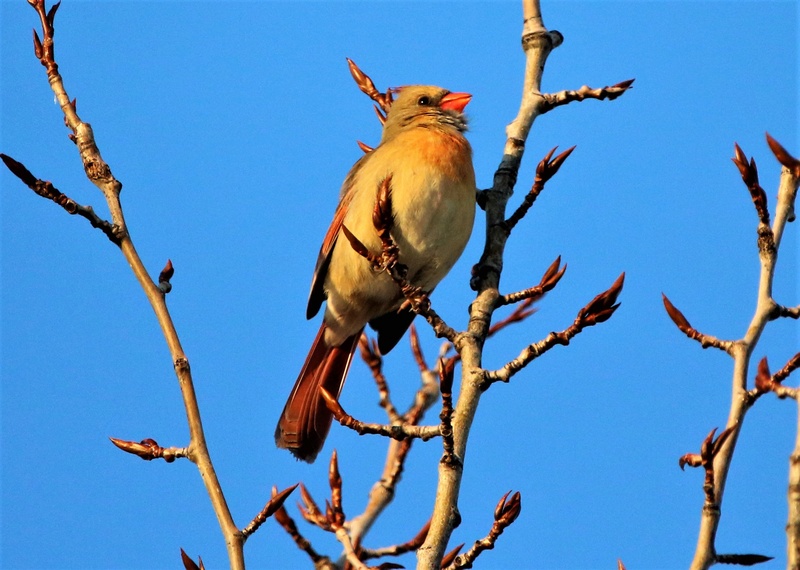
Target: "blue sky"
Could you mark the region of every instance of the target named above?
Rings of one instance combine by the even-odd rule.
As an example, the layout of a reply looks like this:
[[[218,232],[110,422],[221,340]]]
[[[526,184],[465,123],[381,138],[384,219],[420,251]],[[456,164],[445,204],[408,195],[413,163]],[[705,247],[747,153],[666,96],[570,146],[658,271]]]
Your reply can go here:
[[[535,165],[552,146],[578,147],[509,240],[502,291],[530,287],[558,254],[570,268],[532,318],[488,343],[484,365],[498,368],[527,344],[570,324],[578,309],[625,271],[622,306],[609,322],[586,331],[484,396],[471,437],[460,506],[463,521],[451,543],[471,542],[487,534],[496,502],[509,488],[523,493],[522,516],[479,561],[484,568],[614,568],[619,557],[631,568],[685,568],[692,557],[702,503],[702,471],[680,472],[676,461],[727,419],[732,361],[721,353],[704,351],[676,330],[663,311],[660,295],[663,290],[698,329],[722,338],[741,338],[754,311],[758,269],[755,210],[731,160],[734,140],[755,160],[772,206],[780,170],[763,141],[766,130],[798,156],[798,5],[793,2],[544,2],[545,23],[567,38],[548,60],[543,90],[609,85],[635,76],[635,89],[617,101],[572,103],[540,118],[534,125],[513,203],[527,191]],[[347,55],[382,87],[429,82],[474,95],[468,108],[478,185],[488,187],[501,156],[505,126],[517,112],[523,63],[519,2],[66,2],[57,13],[56,54],[68,89],[123,188],[123,205],[136,246],[154,276],[170,257],[177,268],[168,302],[193,369],[209,445],[236,522],[243,527],[262,506],[272,485],[284,488],[302,479],[319,501],[326,497],[328,453],[339,450],[346,513],[358,514],[381,470],[386,442],[334,427],[320,461],[310,467],[273,448],[273,427],[319,323],[304,320],[308,286],[320,242],[332,215],[342,179],[361,152],[354,141],[377,144],[381,128],[346,70]],[[120,254],[98,231],[32,194],[4,170],[2,183],[2,568],[175,568],[181,547],[213,568],[227,565],[223,542],[197,472],[189,462],[143,462],[115,450],[107,436],[185,446],[187,433],[177,382],[152,312]],[[29,40],[38,17],[22,0],[2,0],[1,149],[75,199],[103,211],[102,198],[86,178]],[[777,557],[762,568],[784,568],[787,469],[798,413],[792,403],[765,397],[748,414],[729,478],[717,546],[720,552],[756,552]],[[368,547],[406,541],[430,516],[440,444],[416,444],[395,501],[367,539]],[[434,308],[457,329],[466,325],[469,271],[483,248],[482,214],[464,256],[433,296]],[[308,560],[271,520],[246,545],[249,567],[308,568]],[[368,369],[356,361],[341,399],[346,410],[367,421],[383,421]],[[798,304],[798,233],[790,225],[782,248],[774,297],[786,306]],[[770,324],[755,352],[777,368],[799,349],[797,322]],[[385,362],[396,404],[405,406],[419,383],[405,340]],[[334,540],[300,523],[318,550],[337,556]],[[434,357],[440,344],[423,323],[419,326],[426,356]]]

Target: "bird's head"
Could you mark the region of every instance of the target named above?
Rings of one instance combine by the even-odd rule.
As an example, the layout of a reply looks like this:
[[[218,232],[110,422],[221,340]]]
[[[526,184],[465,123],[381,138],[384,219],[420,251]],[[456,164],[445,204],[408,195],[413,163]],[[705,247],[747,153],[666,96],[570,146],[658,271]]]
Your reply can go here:
[[[406,129],[420,126],[427,127],[451,128],[461,132],[467,130],[467,119],[462,112],[471,99],[471,95],[467,93],[455,93],[436,86],[428,86],[414,85],[400,88],[394,91],[398,94],[388,113],[383,132],[383,140],[390,138],[396,133]]]

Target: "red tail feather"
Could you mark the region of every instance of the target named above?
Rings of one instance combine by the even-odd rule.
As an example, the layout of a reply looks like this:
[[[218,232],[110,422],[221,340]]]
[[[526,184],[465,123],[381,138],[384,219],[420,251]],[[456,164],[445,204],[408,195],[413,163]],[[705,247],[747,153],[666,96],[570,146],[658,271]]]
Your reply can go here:
[[[296,457],[309,463],[313,462],[321,449],[329,431],[333,418],[319,392],[320,386],[338,398],[346,377],[361,331],[348,338],[338,347],[331,347],[326,344],[324,338],[326,327],[323,321],[302,369],[286,404],[275,432],[275,439],[278,447],[290,450]]]

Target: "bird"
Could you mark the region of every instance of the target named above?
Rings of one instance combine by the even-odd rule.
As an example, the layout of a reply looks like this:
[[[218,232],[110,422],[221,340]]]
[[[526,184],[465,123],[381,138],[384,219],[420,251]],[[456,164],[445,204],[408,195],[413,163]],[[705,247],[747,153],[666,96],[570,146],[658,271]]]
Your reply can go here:
[[[394,90],[398,93],[387,113],[379,145],[358,160],[345,177],[335,215],[321,246],[312,280],[306,317],[312,319],[326,301],[322,323],[284,408],[275,432],[276,446],[287,449],[298,459],[312,463],[322,448],[334,417],[320,394],[321,387],[338,399],[356,347],[367,323],[377,332],[379,352],[385,355],[398,343],[416,315],[403,303],[404,298],[399,286],[384,272],[376,272],[368,260],[356,251],[343,233],[343,226],[373,253],[381,252],[381,243],[373,221],[373,212],[381,183],[390,177],[393,221],[391,236],[399,251],[399,262],[407,267],[407,281],[428,293],[445,277],[462,253],[472,233],[477,193],[471,147],[465,136],[468,124],[463,110],[473,97],[468,93],[452,92],[437,86],[413,85]]]

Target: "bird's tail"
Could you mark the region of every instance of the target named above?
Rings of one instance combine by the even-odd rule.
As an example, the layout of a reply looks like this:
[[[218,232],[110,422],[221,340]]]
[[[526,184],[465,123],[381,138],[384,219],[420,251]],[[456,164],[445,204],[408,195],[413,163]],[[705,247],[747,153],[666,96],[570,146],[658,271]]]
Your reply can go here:
[[[345,381],[354,351],[361,335],[361,331],[347,338],[340,346],[332,347],[326,344],[324,334],[327,327],[323,321],[301,371],[285,406],[275,432],[276,446],[287,449],[298,458],[310,463],[314,461],[322,447],[329,431],[333,418],[322,397],[319,390],[323,388],[337,399]]]

